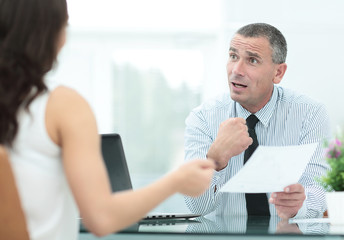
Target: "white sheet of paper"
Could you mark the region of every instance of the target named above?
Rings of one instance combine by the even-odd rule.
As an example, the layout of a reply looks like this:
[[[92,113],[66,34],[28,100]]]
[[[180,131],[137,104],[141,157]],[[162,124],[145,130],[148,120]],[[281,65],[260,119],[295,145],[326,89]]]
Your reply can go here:
[[[308,163],[315,151],[319,143],[308,144],[295,146],[258,146],[258,147],[249,160],[238,173],[227,182],[220,190],[223,192],[233,192],[256,193],[281,192],[288,185],[297,183],[305,169]]]
[[[330,223],[330,219],[328,218],[310,218],[306,219],[290,219],[288,220],[289,224],[296,223]]]

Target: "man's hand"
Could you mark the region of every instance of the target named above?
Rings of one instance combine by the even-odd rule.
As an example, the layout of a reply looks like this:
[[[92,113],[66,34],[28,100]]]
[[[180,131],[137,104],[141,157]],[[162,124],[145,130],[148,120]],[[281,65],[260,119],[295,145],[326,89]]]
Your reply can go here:
[[[288,223],[290,222],[286,219],[284,219],[277,224],[276,232],[274,233],[279,234],[302,234],[302,232],[299,228],[297,224],[293,223]]]
[[[275,205],[277,212],[278,216],[282,218],[282,219],[286,219],[294,217],[302,206],[304,201],[306,198],[304,187],[300,184],[295,184],[287,186],[284,190],[284,192],[276,192],[271,194],[271,199],[270,197],[269,202]]]
[[[252,144],[253,140],[249,136],[248,130],[245,119],[241,118],[229,118],[220,124],[217,137],[213,143],[210,147],[208,152],[207,157],[215,161],[216,165],[216,170],[218,171],[226,167],[230,158],[239,154],[248,148],[248,146]]]

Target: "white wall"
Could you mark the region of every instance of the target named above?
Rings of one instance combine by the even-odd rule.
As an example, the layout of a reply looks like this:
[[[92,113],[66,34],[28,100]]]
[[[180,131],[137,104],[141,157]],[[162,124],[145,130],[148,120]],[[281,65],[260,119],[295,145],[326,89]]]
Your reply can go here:
[[[109,49],[137,46],[138,41],[143,46],[167,47],[178,45],[182,48],[201,49],[204,54],[204,78],[199,80],[203,87],[203,100],[227,90],[227,80],[225,69],[228,53],[229,42],[235,30],[246,24],[254,22],[267,22],[279,28],[286,37],[288,44],[288,54],[287,58],[288,70],[281,84],[309,95],[327,105],[333,124],[333,130],[338,125],[344,125],[344,110],[342,106],[341,93],[344,88],[344,74],[342,70],[342,45],[344,38],[344,23],[342,15],[344,8],[344,0],[290,0],[286,1],[268,0],[253,0],[183,1],[167,1],[163,4],[155,0],[143,1],[108,0],[92,1],[69,0],[70,16],[70,40],[60,56],[60,65],[56,73],[51,77],[76,88],[87,97],[95,109],[98,121],[102,122],[104,132],[112,126],[111,111],[98,108],[112,99],[109,89],[111,75],[109,64],[116,58],[109,53]],[[202,44],[193,44],[199,40]]]
[[[344,60],[341,58],[344,53],[343,47],[344,39],[344,23],[343,19],[344,1],[340,0],[332,0],[328,1],[320,0],[290,0],[286,1],[266,0],[240,0],[235,1],[231,0],[222,0],[223,26],[222,39],[224,39],[222,49],[227,51],[231,37],[237,28],[250,23],[257,22],[265,22],[273,25],[280,29],[286,38],[288,45],[288,52],[287,61],[288,67],[287,72],[281,84],[286,87],[302,92],[323,103],[327,106],[332,122],[333,131],[335,131],[337,126],[344,124],[344,109],[342,106],[344,102],[341,98],[344,87],[344,73],[343,68]],[[223,78],[218,82],[218,89],[213,89],[214,93],[222,90],[222,85]],[[222,62],[226,61],[227,55],[222,54]],[[226,79],[224,71],[222,77]]]

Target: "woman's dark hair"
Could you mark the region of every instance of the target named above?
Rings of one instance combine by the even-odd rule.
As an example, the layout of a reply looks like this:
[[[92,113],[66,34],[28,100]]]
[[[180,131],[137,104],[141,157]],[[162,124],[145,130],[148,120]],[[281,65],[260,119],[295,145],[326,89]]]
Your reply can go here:
[[[65,0],[0,0],[0,144],[11,146],[14,140],[18,130],[18,126],[17,115],[20,107],[24,107],[28,110],[29,105],[38,95],[47,90],[43,77],[53,66],[56,60],[60,35],[68,19],[67,5]]]

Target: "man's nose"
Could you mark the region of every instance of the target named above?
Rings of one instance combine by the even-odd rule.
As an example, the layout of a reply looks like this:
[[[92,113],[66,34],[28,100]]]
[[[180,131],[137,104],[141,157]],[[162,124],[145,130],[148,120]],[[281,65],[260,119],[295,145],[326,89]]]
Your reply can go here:
[[[243,76],[245,75],[245,69],[244,62],[242,60],[238,60],[240,61],[235,62],[232,70],[232,73],[236,75]]]

